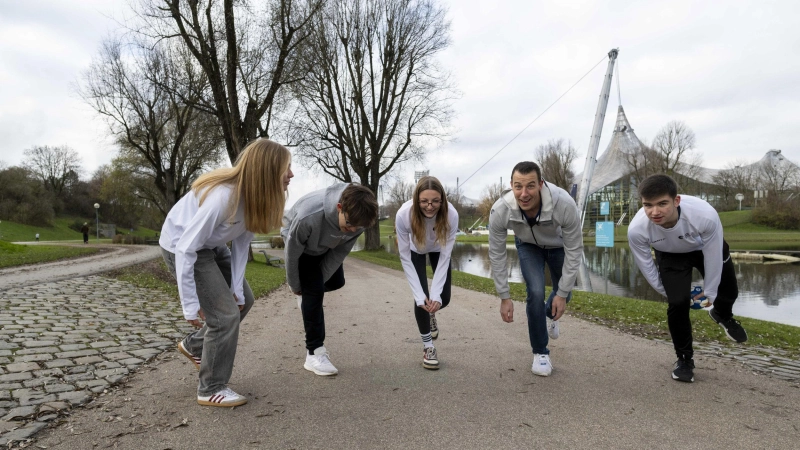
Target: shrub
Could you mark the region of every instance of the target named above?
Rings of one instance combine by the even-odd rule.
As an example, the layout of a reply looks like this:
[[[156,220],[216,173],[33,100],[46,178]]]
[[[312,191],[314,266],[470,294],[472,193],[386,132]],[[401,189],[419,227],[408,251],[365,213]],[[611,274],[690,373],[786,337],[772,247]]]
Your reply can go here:
[[[270,244],[271,248],[284,248],[284,242],[282,237],[272,237],[270,240]]]
[[[140,236],[130,235],[124,235],[118,234],[113,237],[112,242],[116,244],[139,245],[145,245],[145,238]]]
[[[800,230],[800,201],[796,200],[794,201],[774,202],[770,202],[763,206],[753,210],[753,222],[759,224],[775,228],[787,230]]]

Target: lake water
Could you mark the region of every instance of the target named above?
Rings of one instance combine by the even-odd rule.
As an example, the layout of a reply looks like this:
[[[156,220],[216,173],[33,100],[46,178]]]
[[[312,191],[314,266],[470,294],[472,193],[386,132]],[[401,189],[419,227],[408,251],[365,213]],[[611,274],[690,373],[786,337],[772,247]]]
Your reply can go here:
[[[800,263],[787,264],[765,263],[734,260],[739,288],[739,296],[734,306],[734,315],[786,324],[800,326]],[[611,249],[585,246],[584,253],[586,264],[584,273],[588,276],[578,277],[579,289],[618,296],[666,302],[665,298],[653,290],[642,276],[635,264],[633,257],[627,245],[618,245]],[[454,248],[452,259],[452,269],[484,277],[491,277],[491,271],[488,254],[488,244],[457,243]],[[508,244],[509,270],[509,281],[523,282],[516,250],[514,244]],[[388,251],[395,253],[394,240],[382,239]],[[702,278],[696,270],[692,280],[702,285]],[[550,285],[549,274],[547,284]],[[784,250],[797,250],[788,248]]]

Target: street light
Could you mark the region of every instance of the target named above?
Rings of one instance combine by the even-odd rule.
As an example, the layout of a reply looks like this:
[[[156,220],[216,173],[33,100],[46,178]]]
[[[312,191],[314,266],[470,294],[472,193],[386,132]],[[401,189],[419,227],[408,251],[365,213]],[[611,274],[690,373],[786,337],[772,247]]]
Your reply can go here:
[[[96,203],[93,205],[96,211],[96,239],[99,240],[99,210],[100,204]]]
[[[738,193],[735,195],[735,199],[739,201],[739,208],[740,212],[742,208],[741,206],[741,203],[744,198],[744,195],[740,193]]]

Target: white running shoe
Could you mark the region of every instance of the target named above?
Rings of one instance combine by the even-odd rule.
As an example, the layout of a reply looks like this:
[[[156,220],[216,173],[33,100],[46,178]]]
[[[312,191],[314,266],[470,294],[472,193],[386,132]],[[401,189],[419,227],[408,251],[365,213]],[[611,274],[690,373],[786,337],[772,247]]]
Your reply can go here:
[[[298,309],[301,309],[302,301],[302,297],[303,296],[299,295],[297,297],[297,303]]]
[[[229,388],[227,387],[214,394],[207,396],[202,396],[198,395],[197,399],[197,403],[205,406],[228,407],[233,407],[243,405],[247,403],[247,398],[238,394]]]
[[[329,359],[329,354],[324,346],[316,349],[313,355],[307,355],[304,365],[304,369],[311,371],[320,376],[326,376],[335,375],[339,372]]]
[[[545,377],[551,375],[552,371],[552,365],[550,360],[549,355],[541,354],[534,354],[533,364],[531,370],[536,375]]]
[[[424,348],[423,361],[423,367],[427,369],[436,370],[439,368],[439,363],[437,353],[435,347],[428,347]]]
[[[559,325],[558,321],[553,320],[547,317],[547,331],[550,338],[554,340],[559,338],[560,333],[559,332]]]

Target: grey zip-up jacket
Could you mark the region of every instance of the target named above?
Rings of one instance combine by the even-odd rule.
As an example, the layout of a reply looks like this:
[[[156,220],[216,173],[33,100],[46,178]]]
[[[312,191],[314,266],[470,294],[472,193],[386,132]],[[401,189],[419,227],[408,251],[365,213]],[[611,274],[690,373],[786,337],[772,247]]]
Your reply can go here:
[[[312,192],[300,198],[284,216],[281,234],[285,243],[285,255],[287,282],[293,292],[301,292],[298,268],[300,256],[304,253],[311,255],[325,255],[322,262],[323,281],[327,281],[343,262],[364,230],[353,233],[342,232],[340,228],[337,207],[347,183],[339,183],[324,189]]]
[[[489,254],[494,282],[498,295],[501,299],[510,298],[508,279],[508,269],[506,240],[509,229],[513,230],[517,239],[543,248],[564,247],[565,257],[561,277],[556,295],[567,297],[574,287],[582,255],[583,246],[579,215],[576,203],[565,190],[545,182],[540,192],[542,202],[540,215],[537,224],[530,226],[523,215],[511,190],[506,190],[493,206],[489,217]]]

